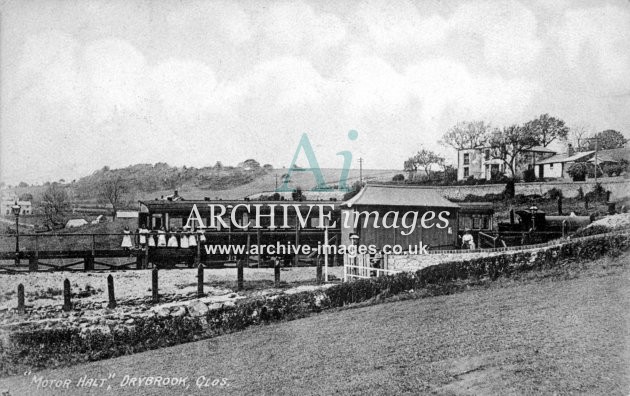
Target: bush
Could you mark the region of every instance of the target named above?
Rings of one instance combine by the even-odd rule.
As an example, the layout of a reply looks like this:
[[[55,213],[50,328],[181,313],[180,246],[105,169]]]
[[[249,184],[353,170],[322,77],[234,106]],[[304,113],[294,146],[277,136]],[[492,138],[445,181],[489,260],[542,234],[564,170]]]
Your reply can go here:
[[[403,174],[395,174],[397,175],[393,176],[392,181],[397,182],[401,182],[405,180],[405,178]]]
[[[573,237],[581,237],[600,234],[604,234],[612,231],[609,227],[602,225],[592,225],[594,226],[579,228],[573,235]]]
[[[556,200],[563,197],[563,193],[562,190],[554,187],[547,192],[548,197],[553,200]]]
[[[620,164],[608,164],[603,166],[603,173],[610,177],[618,176],[625,172],[626,168],[624,165]]]
[[[572,177],[573,181],[585,181],[586,176],[588,172],[587,166],[586,164],[582,162],[578,162],[573,164],[568,168],[567,173]]]
[[[594,178],[595,176],[595,168],[594,166],[590,166],[589,165],[587,174],[589,178]],[[602,171],[598,166],[597,171],[597,177],[601,177],[603,176],[603,172]]]
[[[608,193],[607,192],[600,183],[596,183],[593,187],[592,191],[586,194],[585,197],[589,202],[600,201],[605,201],[607,198]]]
[[[532,182],[536,181],[536,178],[534,169],[532,168],[533,169],[528,169],[524,171],[523,172],[523,178],[524,182]]]

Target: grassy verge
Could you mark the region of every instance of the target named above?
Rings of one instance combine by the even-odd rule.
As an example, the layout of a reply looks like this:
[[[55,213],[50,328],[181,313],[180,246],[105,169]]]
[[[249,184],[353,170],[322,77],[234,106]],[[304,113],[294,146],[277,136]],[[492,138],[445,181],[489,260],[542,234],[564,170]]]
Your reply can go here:
[[[73,383],[64,394],[102,394],[100,388],[79,388],[74,386],[81,377],[104,378],[112,372],[117,376],[108,382],[115,394],[317,394],[441,394],[627,394],[630,384],[625,334],[630,316],[630,253],[615,257],[603,257],[593,261],[568,261],[557,267],[528,272],[496,280],[461,280],[457,288],[466,292],[428,298],[423,290],[385,299],[386,303],[362,307],[356,305],[329,311],[302,320],[252,327],[244,331],[206,340],[104,361],[37,373],[37,377],[49,379],[70,379]],[[146,386],[141,388],[119,386],[125,375],[136,377],[158,376],[187,377],[189,388]],[[30,375],[5,379],[2,386],[15,394],[57,394],[50,389],[37,389]],[[216,389],[195,386],[200,378],[225,378],[227,385]]]
[[[414,298],[449,294],[486,284],[501,277],[513,278],[530,271],[563,270],[565,266],[571,267],[581,260],[592,260],[603,256],[620,257],[630,244],[630,236],[625,234],[589,236],[560,246],[554,246],[534,252],[522,252],[442,264],[426,268],[414,273],[403,273],[392,276],[339,284],[323,290],[279,296],[275,298],[257,298],[247,299],[234,306],[212,310],[201,317],[154,317],[138,318],[131,327],[120,329],[113,328],[104,334],[100,331],[83,333],[77,328],[60,328],[22,327],[8,335],[0,347],[0,373],[9,374],[30,367],[39,369],[113,357],[197,340],[242,330],[252,325],[303,318],[321,310],[342,307],[350,304],[379,302],[391,296],[399,296],[412,290]]]

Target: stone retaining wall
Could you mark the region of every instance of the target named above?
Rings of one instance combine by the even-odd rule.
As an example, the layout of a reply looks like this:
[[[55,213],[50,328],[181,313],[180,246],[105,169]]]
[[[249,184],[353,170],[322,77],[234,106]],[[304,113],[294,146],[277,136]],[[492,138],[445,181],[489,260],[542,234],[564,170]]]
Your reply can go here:
[[[592,191],[596,183],[593,178],[583,182],[563,181],[520,183],[515,183],[515,194],[530,195],[534,194],[543,195],[553,188],[561,189],[565,198],[573,198],[578,196],[578,190],[581,188],[584,194]],[[447,198],[451,199],[462,200],[468,195],[473,195],[482,196],[488,194],[499,194],[503,192],[505,188],[505,183],[500,184],[473,185],[451,186],[443,186],[437,187],[443,194]],[[612,178],[606,177],[597,179],[604,189],[612,192],[611,199],[620,199],[630,195],[630,180],[618,177]]]
[[[606,234],[599,234],[576,238],[570,238],[552,241],[546,243],[534,245],[511,247],[507,247],[488,249],[477,249],[473,251],[460,251],[459,253],[445,252],[438,252],[429,254],[415,255],[408,254],[398,255],[389,255],[386,257],[387,269],[402,271],[410,271],[414,272],[427,267],[443,263],[477,259],[477,258],[516,254],[526,251],[532,252],[536,252],[555,247],[571,242],[594,239],[603,237],[607,235],[620,235],[618,234],[630,235],[630,230],[626,229],[614,231]]]

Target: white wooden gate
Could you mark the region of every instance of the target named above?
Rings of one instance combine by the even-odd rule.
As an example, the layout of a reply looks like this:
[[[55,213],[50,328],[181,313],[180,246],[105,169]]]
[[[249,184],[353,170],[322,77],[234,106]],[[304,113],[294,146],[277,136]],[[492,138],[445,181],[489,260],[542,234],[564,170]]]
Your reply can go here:
[[[349,254],[344,254],[344,282],[353,279],[351,278],[367,279],[374,277],[399,273],[403,271],[390,269],[388,265],[388,256],[384,254],[381,260],[379,264],[368,254],[358,254],[352,258]]]

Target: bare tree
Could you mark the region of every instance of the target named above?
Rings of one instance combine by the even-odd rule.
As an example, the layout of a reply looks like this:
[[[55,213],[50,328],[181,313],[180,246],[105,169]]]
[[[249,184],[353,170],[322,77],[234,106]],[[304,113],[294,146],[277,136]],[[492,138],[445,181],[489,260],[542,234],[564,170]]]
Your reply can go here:
[[[116,216],[117,210],[124,201],[124,196],[128,190],[126,185],[122,177],[118,175],[112,175],[105,180],[101,186],[99,192],[102,198],[106,200],[112,205],[113,209],[113,217],[115,220]]]
[[[51,228],[53,228],[57,225],[63,224],[63,217],[65,212],[68,208],[68,197],[66,189],[60,186],[56,183],[52,183],[43,194],[41,203],[44,211],[46,224]]]
[[[571,128],[569,132],[569,140],[577,151],[586,151],[588,148],[588,139],[593,136],[593,129],[588,125],[584,124],[580,124]]]
[[[460,122],[453,126],[444,134],[440,143],[443,145],[451,146],[457,150],[466,149],[472,149],[482,147],[487,143],[491,129],[490,125],[482,121],[474,121],[472,122]]]

